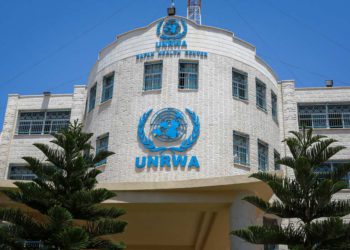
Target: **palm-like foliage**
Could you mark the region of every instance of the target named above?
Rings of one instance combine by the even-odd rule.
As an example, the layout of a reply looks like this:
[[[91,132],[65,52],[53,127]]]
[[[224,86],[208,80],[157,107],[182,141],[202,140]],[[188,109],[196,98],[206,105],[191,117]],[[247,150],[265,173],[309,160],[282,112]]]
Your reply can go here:
[[[278,162],[291,168],[294,173],[295,178],[281,177],[263,172],[252,174],[251,176],[265,182],[272,190],[277,197],[273,202],[268,202],[258,197],[252,196],[246,197],[243,199],[252,204],[268,214],[272,214],[282,218],[292,219],[297,219],[298,222],[285,227],[277,226],[252,226],[245,229],[233,231],[232,234],[240,237],[251,243],[258,244],[279,244],[288,245],[290,249],[350,249],[350,225],[343,222],[340,217],[350,214],[350,200],[342,201],[336,201],[332,200],[333,195],[342,189],[346,188],[347,184],[342,179],[350,170],[350,164],[346,164],[330,172],[320,172],[317,170],[321,164],[327,161],[345,147],[331,145],[337,141],[320,135],[313,135],[312,129],[306,130],[305,128],[300,132],[291,132],[294,136],[285,140],[293,157],[284,157]]]
[[[63,249],[123,249],[124,245],[120,243],[115,243],[101,238],[102,235],[122,233],[127,223],[116,219],[126,212],[114,207],[107,208],[100,205],[100,203],[115,196],[116,194],[106,189],[95,188],[97,182],[96,177],[102,172],[94,167],[98,163],[114,153],[107,151],[101,151],[95,155],[90,154],[91,146],[89,142],[93,134],[83,132],[81,123],[75,122],[67,128],[56,134],[51,142],[55,146],[50,146],[43,144],[34,144],[46,157],[45,163],[33,157],[23,157],[28,164],[28,168],[38,177],[31,182],[14,182],[18,189],[5,191],[6,195],[12,200],[26,205],[35,210],[39,211],[43,218],[36,220],[21,210],[5,209],[0,210],[0,219],[11,223],[1,229],[3,235],[10,234],[15,235],[14,239],[10,238],[6,241],[0,238],[0,247],[2,242],[11,249],[16,249],[16,246],[26,239],[42,241],[47,245]]]

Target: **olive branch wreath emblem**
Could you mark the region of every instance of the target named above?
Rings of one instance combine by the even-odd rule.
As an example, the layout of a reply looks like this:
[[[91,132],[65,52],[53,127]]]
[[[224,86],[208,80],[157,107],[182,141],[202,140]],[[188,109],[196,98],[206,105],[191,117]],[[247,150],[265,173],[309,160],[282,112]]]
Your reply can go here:
[[[183,31],[173,36],[169,36],[164,34],[161,34],[161,29],[163,24],[166,19],[164,19],[160,21],[157,26],[157,32],[156,30],[157,36],[158,36],[162,39],[167,40],[176,39],[180,39],[187,35],[187,25],[185,20],[183,19],[180,20],[180,21],[182,25]],[[177,22],[179,21],[177,19],[173,19]]]
[[[193,126],[193,129],[191,135],[183,141],[179,147],[156,147],[152,140],[147,137],[144,130],[145,125],[149,117],[153,110],[151,109],[150,109],[142,115],[139,121],[138,128],[138,138],[145,148],[152,152],[158,152],[162,153],[166,151],[171,151],[172,153],[179,152],[183,152],[187,150],[193,146],[196,142],[197,141],[200,134],[200,125],[199,118],[196,114],[196,113],[188,109],[186,109],[186,111],[190,118]]]

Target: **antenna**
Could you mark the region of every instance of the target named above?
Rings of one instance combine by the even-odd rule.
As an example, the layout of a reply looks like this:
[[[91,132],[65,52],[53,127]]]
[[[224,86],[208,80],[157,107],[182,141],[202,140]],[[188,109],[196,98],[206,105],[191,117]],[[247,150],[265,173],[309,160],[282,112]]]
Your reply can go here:
[[[188,0],[187,17],[189,19],[200,25],[201,25],[201,0]]]

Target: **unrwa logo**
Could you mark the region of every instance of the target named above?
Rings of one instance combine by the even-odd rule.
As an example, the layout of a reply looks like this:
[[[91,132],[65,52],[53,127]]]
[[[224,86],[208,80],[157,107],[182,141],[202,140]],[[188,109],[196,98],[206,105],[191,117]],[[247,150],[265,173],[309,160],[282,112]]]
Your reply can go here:
[[[157,26],[157,36],[164,40],[176,40],[181,39],[186,36],[187,32],[187,24],[185,20],[180,18],[180,22],[178,19],[174,18],[168,18],[160,21]]]
[[[188,123],[184,113],[177,109],[173,108],[165,108],[155,113],[151,119],[148,136],[146,135],[145,128],[147,122],[153,110],[151,109],[144,113],[139,120],[138,129],[138,139],[145,149],[146,149],[153,153],[158,152],[161,156],[143,156],[141,160],[140,157],[136,157],[135,163],[135,167],[142,170],[147,164],[147,167],[169,167],[173,166],[175,167],[179,166],[193,168],[191,167],[199,168],[198,160],[196,156],[191,157],[188,163],[187,162],[188,157],[183,155],[176,155],[177,152],[184,152],[191,148],[198,140],[200,133],[200,123],[199,118],[195,112],[189,109],[185,110],[192,123],[192,129],[191,134],[187,137],[188,127]],[[165,152],[169,152],[173,156],[164,155]],[[167,146],[164,144],[171,144],[171,146]],[[152,140],[159,141],[156,143]]]

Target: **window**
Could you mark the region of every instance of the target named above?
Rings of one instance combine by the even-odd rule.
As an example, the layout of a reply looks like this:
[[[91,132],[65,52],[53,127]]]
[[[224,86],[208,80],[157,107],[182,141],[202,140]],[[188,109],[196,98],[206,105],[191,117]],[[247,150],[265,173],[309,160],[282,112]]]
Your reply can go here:
[[[338,167],[342,166],[342,165],[350,162],[328,162],[324,163],[316,169],[315,168],[315,172],[329,172],[333,171]],[[345,176],[344,176],[342,180],[346,182],[348,186],[349,189],[350,187],[350,172]]]
[[[96,94],[97,84],[96,84],[90,89],[89,98],[89,102],[88,106],[89,104],[88,110],[89,112],[94,109],[96,100]]]
[[[198,63],[196,62],[180,62],[179,65],[179,89],[198,89]]]
[[[102,96],[101,102],[104,102],[110,99],[112,99],[113,95],[114,77],[114,73],[113,73],[109,75],[104,77],[103,79],[103,83]]]
[[[109,134],[107,134],[97,138],[96,143],[96,154],[100,152],[101,151],[107,151],[108,149],[109,138]],[[106,164],[107,160],[108,159],[104,159],[97,163],[96,166],[98,166]]]
[[[274,226],[278,226],[278,221],[275,219],[271,218],[263,217],[263,224],[264,226],[268,226],[272,227]],[[277,250],[278,248],[278,246],[276,245],[267,244],[265,245],[264,246],[264,250]]]
[[[274,166],[275,170],[280,170],[280,164],[276,162],[279,160],[280,160],[280,155],[275,149],[274,152]]]
[[[233,145],[234,163],[235,163],[243,165],[249,165],[249,138],[248,136],[234,131],[233,134]]]
[[[272,116],[273,120],[277,122],[278,121],[277,114],[277,96],[272,90],[271,92],[271,102],[272,112]]]
[[[256,105],[260,108],[266,111],[266,87],[264,83],[257,79],[256,80]]]
[[[307,128],[350,128],[350,105],[340,104],[320,104],[316,105],[298,105],[299,128],[302,128],[304,126]]]
[[[259,140],[258,141],[258,170],[264,172],[268,170],[268,145],[265,143]]]
[[[10,166],[9,169],[8,179],[13,180],[32,180],[36,178],[36,176],[32,171],[28,169],[24,166]]]
[[[39,111],[35,112],[19,112],[18,123],[17,134],[22,135],[34,135],[51,134],[57,132],[62,129],[68,127],[70,120],[70,111]]]
[[[144,68],[144,89],[145,91],[152,90],[157,90],[161,89],[162,83],[162,69],[163,67],[162,62],[158,62],[154,63],[145,63]]]
[[[247,74],[245,73],[241,73],[234,70],[232,72],[232,84],[233,96],[234,96],[240,99],[246,100],[248,99],[247,88]]]

